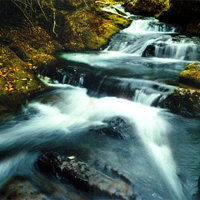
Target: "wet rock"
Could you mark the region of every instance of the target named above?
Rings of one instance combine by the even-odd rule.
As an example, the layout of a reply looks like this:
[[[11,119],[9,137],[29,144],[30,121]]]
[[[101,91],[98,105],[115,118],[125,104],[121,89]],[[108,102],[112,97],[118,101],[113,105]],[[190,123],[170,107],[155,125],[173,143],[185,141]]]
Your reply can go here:
[[[193,86],[200,88],[200,62],[197,62],[190,64],[186,66],[186,67],[179,75],[179,81],[182,83]]]
[[[160,12],[169,8],[169,0],[161,0],[163,1],[155,0],[130,0],[132,1],[127,1],[129,2],[125,5],[126,11],[127,11],[133,14],[138,15],[143,15],[148,16],[159,15]]]
[[[127,139],[133,137],[134,137],[134,133],[135,129],[131,123],[126,119],[121,117],[114,117],[114,118],[103,121],[107,124],[106,127],[99,130],[101,133],[102,134],[112,137],[122,139]]]
[[[75,160],[75,158],[73,157],[62,157],[56,154],[52,153],[48,153],[43,155],[39,158],[37,163],[39,168],[43,171],[44,169],[44,171],[48,170],[49,172],[53,173],[57,176],[60,176],[61,178],[69,180],[69,182],[73,183],[74,184],[78,187],[83,188],[88,188],[89,174],[89,170],[88,166],[84,163],[80,161]]]
[[[70,157],[61,156],[57,154],[53,153],[46,153],[38,158],[37,165],[40,170],[46,173],[49,173],[54,175],[73,184],[78,188],[82,189],[86,191],[95,192],[98,194],[103,195],[109,197],[113,199],[134,199],[132,192],[132,188],[126,183],[119,179],[115,179],[106,175],[101,172],[90,167],[85,163],[72,156]]]
[[[200,115],[200,91],[198,91],[190,89],[179,88],[175,90],[174,93],[170,94],[166,99],[166,105],[172,112],[183,115],[189,117],[199,117]]]

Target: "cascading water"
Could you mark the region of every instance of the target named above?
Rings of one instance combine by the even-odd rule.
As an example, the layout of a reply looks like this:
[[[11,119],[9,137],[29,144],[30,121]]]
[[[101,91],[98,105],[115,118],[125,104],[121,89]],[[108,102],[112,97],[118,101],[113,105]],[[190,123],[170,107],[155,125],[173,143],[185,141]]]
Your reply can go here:
[[[155,20],[147,19],[149,20],[139,20],[133,21],[132,25],[128,28],[123,30],[112,39],[109,46],[100,54],[95,55],[94,61],[88,61],[98,65],[98,58],[102,61],[104,57],[107,63],[110,59],[108,56],[112,56],[112,51],[114,58],[120,52],[119,56],[140,56],[150,57],[147,53],[149,47],[153,46],[153,52],[151,57],[166,58],[173,58],[174,60],[195,59],[196,45],[192,42],[182,39],[175,42],[171,35],[167,35],[163,36],[163,34],[172,34],[176,33],[177,29],[171,26],[164,25]],[[185,196],[184,189],[178,176],[178,170],[171,151],[168,140],[168,133],[170,130],[169,125],[160,116],[152,115],[152,112],[149,116],[149,111],[144,111],[145,115],[140,116],[134,109],[133,113],[137,113],[135,118],[131,116],[129,116],[137,126],[138,130],[138,134],[155,162],[161,175],[165,181],[168,188],[171,193],[174,200],[187,200],[190,198]],[[159,93],[145,93],[140,85],[139,89],[135,89],[134,101],[149,106],[153,105],[155,101],[158,101],[164,97]],[[73,60],[70,54],[62,56],[66,59]],[[84,62],[85,55],[77,54],[75,56],[81,56],[84,59],[80,59]],[[188,51],[193,53],[188,56]],[[137,83],[132,83],[137,87]],[[130,88],[130,83],[128,83],[128,87]],[[148,87],[152,88],[149,83]],[[119,112],[122,114],[124,110]],[[121,84],[127,84],[125,82]]]
[[[74,53],[62,54],[62,66],[54,77],[60,84],[49,84],[54,89],[27,106],[21,115],[2,128],[0,136],[0,155],[7,153],[8,155],[2,158],[0,165],[2,181],[10,172],[10,177],[15,175],[22,174],[26,175],[32,171],[33,164],[39,152],[43,152],[51,150],[73,152],[78,152],[78,157],[85,153],[82,158],[93,164],[102,159],[106,163],[112,163],[126,175],[135,189],[138,199],[147,200],[159,199],[170,200],[190,200],[192,195],[196,191],[190,192],[196,179],[194,170],[188,170],[187,162],[192,156],[196,156],[193,161],[197,167],[200,160],[196,155],[200,152],[200,148],[194,145],[195,151],[188,147],[184,154],[176,153],[183,151],[188,141],[193,144],[192,138],[187,134],[189,129],[196,133],[198,127],[194,130],[194,125],[179,117],[169,113],[164,109],[159,108],[160,102],[177,87],[167,84],[176,80],[180,72],[188,61],[196,58],[198,45],[182,37],[173,36],[179,31],[176,27],[159,22],[152,18],[134,20],[131,26],[113,37],[106,50],[96,52]],[[134,127],[130,133],[132,139],[125,139],[119,142],[116,138],[112,139],[103,135],[96,135],[95,129],[107,127],[106,121],[117,116],[126,119]],[[31,161],[27,171],[24,171],[23,163],[27,160]],[[192,177],[189,186],[181,177]],[[93,194],[92,199],[100,199]],[[183,144],[179,146],[180,137]],[[188,52],[193,52],[194,55],[190,56]],[[66,68],[66,59],[69,63]],[[185,126],[180,128],[180,124]],[[66,84],[76,85],[71,86]]]

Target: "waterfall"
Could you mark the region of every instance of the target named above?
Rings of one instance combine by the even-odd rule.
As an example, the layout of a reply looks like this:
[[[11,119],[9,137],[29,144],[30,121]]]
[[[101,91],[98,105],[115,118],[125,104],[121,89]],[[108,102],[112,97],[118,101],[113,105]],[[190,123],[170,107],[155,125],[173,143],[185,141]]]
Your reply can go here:
[[[161,23],[157,20],[153,18],[150,19],[144,20],[133,20],[131,26],[121,31],[122,33],[135,34],[148,34],[152,33],[154,34],[158,33],[171,34],[177,33],[179,31],[177,27],[163,23]]]
[[[179,174],[179,170],[175,163],[168,139],[171,128],[169,123],[165,120],[164,115],[165,111],[161,109],[152,107],[154,104],[164,98],[167,93],[173,90],[173,89],[159,83],[157,86],[145,80],[119,78],[120,81],[116,89],[121,87],[123,91],[130,88],[135,90],[133,100],[133,102],[113,97],[97,99],[93,99],[91,103],[92,108],[86,109],[89,111],[90,119],[95,119],[102,122],[105,119],[114,116],[123,116],[129,119],[137,127],[137,134],[141,141],[144,145],[149,155],[156,165],[159,172],[164,181],[173,200],[186,200],[191,199],[185,195],[184,188],[178,175]],[[134,20],[131,25],[131,26],[123,30],[112,38],[107,48],[101,52],[88,54],[67,54],[63,55],[64,58],[70,60],[81,60],[82,63],[87,63],[95,68],[97,65],[103,68],[109,66],[108,64],[112,59],[121,60],[125,57],[125,58],[130,60],[131,58],[137,63],[139,62],[137,58],[151,57],[158,62],[157,58],[171,58],[166,61],[163,60],[159,62],[174,62],[171,60],[191,60],[195,58],[196,46],[193,42],[189,42],[185,38],[177,39],[171,36],[177,32],[177,28],[169,25],[163,24],[154,19],[148,19],[146,20]],[[143,60],[147,63],[153,60]]]
[[[146,105],[151,106],[155,101],[160,100],[158,99],[162,96],[159,94],[154,93],[150,94],[146,94],[141,90],[137,90],[135,91],[134,102],[138,102],[144,104],[142,105]]]
[[[159,57],[179,59],[184,60],[196,60],[197,58],[196,52],[197,46],[192,42],[188,42],[185,40],[184,39],[180,41],[173,41],[172,38],[171,38],[164,42],[159,41],[155,43],[155,57]]]
[[[197,49],[199,46],[199,44],[196,44],[190,39],[172,37],[171,34],[175,34],[177,30],[175,27],[160,23],[156,20],[148,19],[150,20],[134,20],[131,25],[127,28],[121,31],[120,33],[113,37],[108,47],[103,51],[108,53],[114,51],[129,54],[136,56],[165,58],[167,58],[178,60],[198,60],[199,56],[199,53],[197,53]]]
[[[137,149],[140,153],[136,155],[140,161],[141,148],[145,147],[143,154],[148,163],[145,174],[149,173],[149,166],[155,167],[158,172],[160,179],[158,184],[160,187],[158,190],[149,188],[146,191],[150,193],[148,200],[152,200],[154,192],[159,193],[160,198],[164,199],[170,196],[170,200],[190,200],[189,194],[179,176],[181,168],[172,151],[170,137],[174,127],[172,123],[173,119],[167,110],[160,108],[160,102],[169,94],[173,92],[177,83],[175,80],[187,62],[198,58],[198,44],[185,37],[177,37],[176,35],[180,29],[171,25],[162,23],[152,17],[132,21],[131,26],[121,31],[112,38],[107,48],[101,51],[97,51],[74,53],[63,53],[60,57],[65,60],[67,67],[58,68],[58,77],[54,82],[59,82],[59,84],[47,84],[55,89],[48,92],[47,96],[53,94],[52,100],[42,101],[40,96],[36,101],[29,103],[22,113],[22,120],[20,119],[16,122],[3,128],[0,135],[0,153],[9,152],[9,156],[1,160],[0,165],[2,180],[9,175],[16,175],[18,170],[21,169],[21,164],[30,159],[31,163],[34,164],[38,152],[43,152],[52,148],[52,151],[58,147],[71,145],[70,141],[74,141],[80,136],[86,135],[88,141],[92,134],[97,134],[92,130],[108,126],[107,121],[116,117],[121,117],[127,120],[134,128],[130,133],[133,137],[120,141],[115,138],[110,139],[104,135],[99,134],[103,142],[106,140],[111,144],[116,142],[116,146],[112,146],[112,155],[116,153],[116,149],[132,156],[126,158],[128,161],[124,170],[130,176],[131,184],[134,184],[135,176],[134,168],[129,163],[135,163],[131,153]],[[93,148],[99,140],[94,142],[91,149],[102,153],[103,157],[106,161],[107,149],[97,149]],[[156,181],[155,177],[146,177],[148,186],[150,180],[153,186],[152,180]],[[132,146],[122,150],[119,144]],[[138,179],[142,179],[145,177],[138,175]],[[100,143],[101,146],[106,147],[104,143]],[[138,166],[143,167],[139,161]],[[88,147],[89,157],[91,152]],[[37,152],[33,156],[31,152]],[[115,161],[109,158],[111,163]],[[150,162],[146,159],[150,157]],[[139,190],[135,192],[141,193]],[[166,85],[169,83],[173,85]],[[124,160],[124,154],[122,156]]]

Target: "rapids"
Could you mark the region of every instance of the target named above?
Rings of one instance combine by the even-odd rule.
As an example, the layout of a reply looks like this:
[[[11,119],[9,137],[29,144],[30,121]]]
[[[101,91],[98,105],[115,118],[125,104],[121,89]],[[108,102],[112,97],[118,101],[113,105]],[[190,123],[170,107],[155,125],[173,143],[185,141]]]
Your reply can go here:
[[[197,44],[183,37],[177,38],[180,28],[162,23],[152,18],[133,20],[130,27],[121,31],[112,38],[109,45],[103,51],[76,53],[64,53],[60,55],[61,67],[53,77],[56,81],[50,85],[55,89],[40,96],[26,106],[23,111],[5,124],[1,125],[0,144],[0,180],[1,186],[12,177],[16,175],[23,175],[28,177],[39,173],[33,164],[41,152],[53,151],[62,153],[69,156],[75,155],[96,168],[96,162],[103,166],[108,165],[115,167],[128,177],[138,200],[151,200],[155,199],[172,200],[186,200],[195,199],[194,195],[197,190],[197,180],[199,175],[200,151],[199,119],[188,119],[172,114],[168,110],[160,108],[160,104],[165,98],[170,93],[176,88],[178,75],[187,63],[198,59]],[[106,126],[106,120],[118,116],[124,118],[134,127],[130,137],[122,140],[97,133],[98,129]],[[57,96],[56,102],[45,105],[43,100],[52,95]],[[82,194],[91,199],[108,199],[97,194]],[[56,181],[50,178],[49,184]],[[58,192],[63,193],[58,186]]]

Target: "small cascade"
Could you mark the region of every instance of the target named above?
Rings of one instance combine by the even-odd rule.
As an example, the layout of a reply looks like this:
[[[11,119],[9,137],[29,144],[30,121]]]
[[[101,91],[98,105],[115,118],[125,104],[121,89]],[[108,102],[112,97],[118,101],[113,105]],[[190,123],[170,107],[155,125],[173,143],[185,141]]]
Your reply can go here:
[[[121,33],[136,34],[140,34],[163,33],[172,34],[176,33],[180,31],[180,28],[176,26],[177,27],[168,24],[162,23],[157,20],[153,18],[152,19],[142,20],[134,20],[131,25],[131,26],[127,28],[120,32],[123,32]]]
[[[191,128],[186,126],[180,127],[176,123],[175,118],[182,125],[184,120],[159,107],[168,94],[171,94],[178,84],[178,75],[190,61],[200,58],[199,42],[185,36],[176,36],[180,29],[171,25],[162,23],[153,18],[142,18],[132,21],[131,26],[121,31],[112,38],[107,48],[101,51],[83,52],[62,54],[61,65],[51,73],[49,82],[52,89],[27,106],[14,122],[2,128],[0,136],[0,151],[2,158],[0,165],[0,182],[13,176],[24,170],[25,162],[30,161],[29,174],[39,152],[51,151],[58,151],[62,148],[68,153],[74,152],[81,156],[90,163],[99,158],[119,166],[127,177],[137,194],[141,194],[141,199],[191,200],[190,187],[184,185],[184,178],[190,175],[187,171],[187,160],[193,153],[193,148],[188,155],[179,159],[180,153],[189,143],[188,141],[179,146],[179,129],[184,130],[184,134],[193,142],[189,137],[188,130],[197,132],[192,123]],[[106,121],[117,117],[124,119],[132,128],[129,134],[133,137],[122,140],[98,132],[99,128],[107,126]],[[114,10],[119,14],[122,8],[114,7],[105,9],[110,12]],[[94,192],[92,198],[98,199],[98,195]],[[85,135],[87,142],[81,140]],[[183,174],[183,181],[179,176]],[[173,139],[178,140],[178,145]]]
[[[104,51],[116,51],[124,53],[137,53],[134,55],[139,55],[143,52],[147,46],[159,40],[159,35],[166,34],[173,34],[177,33],[178,30],[179,32],[179,28],[167,24],[161,23],[158,20],[154,19],[150,19],[146,20],[134,20],[131,25],[127,28],[123,30],[118,34],[113,37],[109,45]],[[136,52],[138,51],[141,52],[141,53]]]
[[[156,103],[157,105],[159,100],[162,96],[163,95],[154,93],[150,94],[147,94],[145,93],[141,90],[136,90],[135,93],[134,98],[134,102],[138,102],[144,105],[152,106]]]
[[[179,41],[173,40],[173,38],[170,38],[165,41],[159,40],[158,40],[150,45],[144,50],[143,55],[144,56],[149,57],[149,56],[153,57],[166,58],[170,58],[182,60],[197,60],[197,45],[195,45],[192,41],[188,42],[187,40],[183,39]]]
[[[26,112],[30,109],[34,109],[38,112],[31,119],[20,123],[11,128],[4,131],[3,136],[0,136],[6,143],[2,141],[0,144],[0,149],[3,144],[5,149],[9,147],[13,141],[19,142],[22,137],[24,141],[23,145],[28,145],[30,149],[36,145],[35,134],[39,139],[48,136],[46,140],[38,140],[37,146],[40,146],[49,140],[49,136],[53,137],[47,133],[51,130],[56,130],[58,143],[62,139],[65,134],[68,137],[83,132],[94,126],[102,125],[105,120],[119,115],[127,118],[136,128],[136,133],[130,133],[133,134],[137,134],[143,143],[149,154],[155,162],[156,165],[163,179],[171,194],[173,200],[189,200],[184,195],[182,186],[178,176],[178,171],[171,152],[168,140],[168,134],[170,129],[170,125],[165,120],[163,116],[163,110],[127,100],[114,97],[94,98],[87,95],[87,91],[84,89],[73,87],[69,87],[68,90],[63,91],[62,96],[63,96],[62,101],[53,106],[36,103],[31,104]],[[153,96],[148,99],[139,97],[139,93],[138,92],[136,99],[147,104],[151,104],[158,96]],[[27,133],[27,129],[33,134],[26,135]],[[35,126],[35,122],[37,122],[37,127]]]
[[[172,38],[172,34],[176,34],[179,29],[169,25],[161,23],[154,19],[155,20],[151,19],[147,20],[134,20],[130,27],[125,29],[118,34],[113,37],[108,47],[103,52],[120,52],[126,54],[131,54],[134,56],[152,57],[163,58],[168,58],[178,60],[185,60],[189,61],[194,60],[199,60],[200,55],[200,51],[196,49],[200,49],[200,41],[195,40],[195,42],[190,38],[186,38],[186,36],[182,37],[183,38],[176,36]]]

